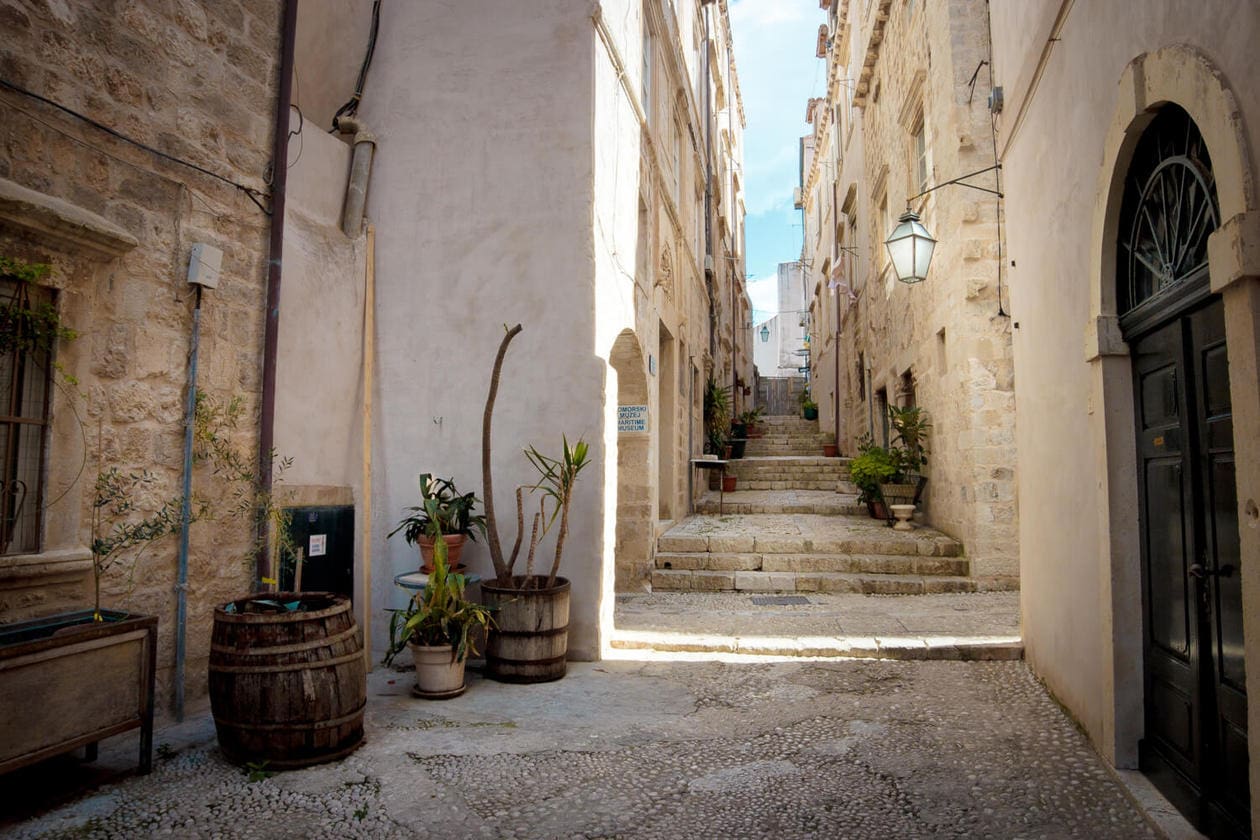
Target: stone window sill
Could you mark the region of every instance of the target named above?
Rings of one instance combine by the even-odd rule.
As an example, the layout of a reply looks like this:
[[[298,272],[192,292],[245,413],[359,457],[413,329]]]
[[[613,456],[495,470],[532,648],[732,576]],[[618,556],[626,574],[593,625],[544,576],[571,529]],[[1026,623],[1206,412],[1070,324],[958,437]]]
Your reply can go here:
[[[81,546],[32,554],[23,554],[0,556],[0,588],[29,585],[33,582],[48,583],[77,580],[92,570],[92,556],[89,548]]]

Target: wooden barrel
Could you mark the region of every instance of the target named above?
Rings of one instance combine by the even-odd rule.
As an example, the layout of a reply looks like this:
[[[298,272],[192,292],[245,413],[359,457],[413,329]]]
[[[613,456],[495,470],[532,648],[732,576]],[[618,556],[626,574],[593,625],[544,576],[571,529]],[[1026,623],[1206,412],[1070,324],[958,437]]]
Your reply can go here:
[[[342,758],[362,744],[366,693],[366,671],[361,635],[347,598],[329,593],[262,593],[215,608],[209,668],[209,692],[219,743],[224,754],[235,763],[266,762],[267,768],[290,769]],[[301,602],[295,611],[271,611],[259,601]]]
[[[524,576],[516,576],[513,588],[483,581],[482,590],[484,601],[494,609],[494,626],[488,634],[486,649],[486,674],[497,681],[516,683],[534,683],[558,680],[566,674],[570,584],[566,578],[557,578],[555,586],[548,588],[519,588],[524,580]],[[545,579],[535,575],[530,584],[545,583]]]

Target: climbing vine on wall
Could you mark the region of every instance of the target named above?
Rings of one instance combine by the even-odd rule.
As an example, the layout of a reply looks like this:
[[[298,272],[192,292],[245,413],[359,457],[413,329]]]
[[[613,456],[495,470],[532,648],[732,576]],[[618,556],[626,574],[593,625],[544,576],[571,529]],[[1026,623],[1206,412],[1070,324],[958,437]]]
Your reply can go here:
[[[32,300],[31,289],[49,274],[51,268],[48,264],[30,263],[0,255],[0,279],[16,282],[14,293],[0,304],[0,353],[43,351],[50,351],[58,340],[74,339],[78,333],[62,323],[51,301]]]

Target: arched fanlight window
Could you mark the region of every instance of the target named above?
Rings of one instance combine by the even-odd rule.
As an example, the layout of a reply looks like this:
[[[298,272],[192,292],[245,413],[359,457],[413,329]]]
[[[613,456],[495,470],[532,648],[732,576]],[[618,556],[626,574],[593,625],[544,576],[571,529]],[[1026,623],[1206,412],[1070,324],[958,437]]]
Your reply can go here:
[[[1211,162],[1206,145],[1196,125],[1183,108],[1171,104],[1163,106],[1140,138],[1127,174],[1118,232],[1117,296],[1118,312],[1123,315],[1178,288],[1207,283],[1207,238],[1219,225],[1219,208]]]

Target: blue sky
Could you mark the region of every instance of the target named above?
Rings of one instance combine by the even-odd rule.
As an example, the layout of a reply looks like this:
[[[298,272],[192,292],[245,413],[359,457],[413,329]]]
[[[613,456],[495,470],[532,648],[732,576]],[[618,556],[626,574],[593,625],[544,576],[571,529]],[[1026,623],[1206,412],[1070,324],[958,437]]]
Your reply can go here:
[[[798,259],[801,248],[800,212],[792,207],[792,189],[798,184],[799,138],[808,132],[805,116],[807,100],[825,90],[825,62],[815,56],[817,30],[827,20],[816,0],[732,0],[730,11],[736,63],[747,122],[744,139],[747,273],[756,322],[777,312],[776,272],[778,263]]]

